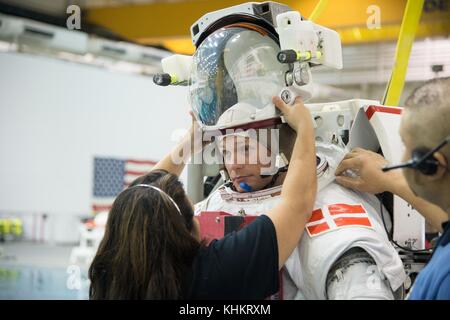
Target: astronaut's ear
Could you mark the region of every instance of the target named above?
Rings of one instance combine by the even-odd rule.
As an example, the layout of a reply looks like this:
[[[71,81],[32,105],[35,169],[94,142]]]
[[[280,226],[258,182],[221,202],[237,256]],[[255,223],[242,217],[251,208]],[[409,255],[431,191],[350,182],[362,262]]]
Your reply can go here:
[[[448,162],[444,154],[440,152],[435,152],[432,157],[436,160],[437,164],[437,169],[435,173],[426,177],[432,181],[436,181],[444,178],[444,177],[449,169],[448,166]]]

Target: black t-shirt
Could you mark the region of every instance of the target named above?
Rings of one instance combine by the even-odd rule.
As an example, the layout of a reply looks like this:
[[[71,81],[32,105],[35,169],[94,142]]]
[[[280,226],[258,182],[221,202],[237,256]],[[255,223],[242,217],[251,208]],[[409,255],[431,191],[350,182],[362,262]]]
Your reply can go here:
[[[268,216],[262,215],[240,231],[231,233],[219,240],[212,241],[208,247],[202,247],[194,261],[191,274],[187,275],[189,284],[186,299],[264,299],[277,292],[279,287],[278,266],[278,248],[275,227]]]

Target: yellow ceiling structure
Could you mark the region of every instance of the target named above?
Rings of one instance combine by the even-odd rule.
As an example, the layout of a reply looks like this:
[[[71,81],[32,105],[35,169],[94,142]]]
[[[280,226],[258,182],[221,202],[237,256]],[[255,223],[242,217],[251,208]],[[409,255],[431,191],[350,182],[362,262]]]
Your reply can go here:
[[[146,4],[123,5],[113,7],[88,9],[87,16],[88,21],[109,29],[127,39],[142,44],[161,45],[177,53],[191,54],[194,50],[190,36],[190,26],[199,18],[206,13],[245,2],[233,0],[190,0],[192,1],[162,2]],[[343,44],[349,44],[379,41],[395,41],[398,36],[405,6],[407,0],[329,0],[319,16],[315,22],[338,31]],[[415,37],[419,38],[437,36],[450,36],[450,9],[449,0],[426,1],[419,28]],[[309,17],[319,0],[303,0],[297,1],[285,0],[279,1],[298,11],[305,17]],[[367,23],[373,21],[373,15],[379,10],[380,27],[369,29]]]

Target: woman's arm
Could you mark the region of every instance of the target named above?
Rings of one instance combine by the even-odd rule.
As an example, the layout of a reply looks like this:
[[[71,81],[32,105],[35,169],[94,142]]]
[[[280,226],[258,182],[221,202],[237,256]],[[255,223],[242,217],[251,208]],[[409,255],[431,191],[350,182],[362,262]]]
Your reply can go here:
[[[349,153],[345,157],[336,170],[336,181],[343,186],[357,191],[375,194],[387,191],[397,195],[410,204],[422,215],[426,218],[431,225],[442,233],[442,223],[448,220],[448,215],[439,207],[421,198],[416,196],[410,188],[401,170],[396,170],[384,172],[380,169],[387,165],[387,161],[380,155],[374,152],[359,148],[355,148]],[[351,177],[343,175],[346,170],[351,170],[358,173],[356,177]]]
[[[293,106],[287,106],[280,98],[276,97],[273,102],[280,109],[288,123],[297,133],[297,135],[287,174],[283,184],[281,196],[282,200],[280,204],[266,214],[272,221],[275,227],[277,237],[279,257],[279,267],[281,268],[297,245],[303,232],[304,228],[310,217],[313,207],[317,190],[316,165],[315,138],[311,115],[309,111],[303,104],[300,98],[297,98]]]

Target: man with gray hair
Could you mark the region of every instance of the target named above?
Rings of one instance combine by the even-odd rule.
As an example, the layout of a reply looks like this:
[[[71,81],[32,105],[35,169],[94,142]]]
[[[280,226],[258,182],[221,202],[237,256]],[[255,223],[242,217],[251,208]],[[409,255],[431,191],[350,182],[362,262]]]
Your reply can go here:
[[[430,150],[439,144],[450,136],[450,77],[428,81],[425,85],[415,90],[411,96],[406,100],[401,126],[400,133],[406,148],[404,158],[410,157],[413,150],[422,148]],[[437,166],[437,170],[435,174],[425,175],[416,170],[405,170],[404,174],[412,190],[421,197],[431,202],[436,204],[449,213],[450,211],[450,176],[448,168],[448,162],[450,159],[450,143],[441,147],[443,148],[433,154],[434,159],[430,158],[430,162],[435,162]]]
[[[423,215],[436,226],[442,222],[443,233],[436,246],[432,258],[428,264],[420,273],[411,291],[410,299],[450,299],[450,226],[448,222],[450,211],[450,100],[450,77],[431,80],[415,90],[407,100],[404,108],[400,130],[400,134],[405,145],[404,160],[403,164],[380,170],[387,162],[379,155],[369,151],[360,149],[354,150],[347,155],[336,170],[337,182],[354,190],[378,193],[389,191],[398,195],[414,206]],[[341,176],[347,169],[358,170],[359,177],[349,177]],[[404,167],[403,175],[399,172],[382,172]]]
[[[431,170],[404,170],[405,177],[411,189],[419,196],[438,205],[450,215],[450,175],[449,171],[450,149],[450,78],[431,80],[415,91],[406,102],[400,132],[406,148],[404,158],[414,157],[414,152],[420,152],[431,155],[425,160]],[[419,275],[412,290],[410,299],[450,299],[450,234],[448,221],[444,227],[444,232],[437,245],[431,261]],[[433,152],[436,146],[441,147]]]

